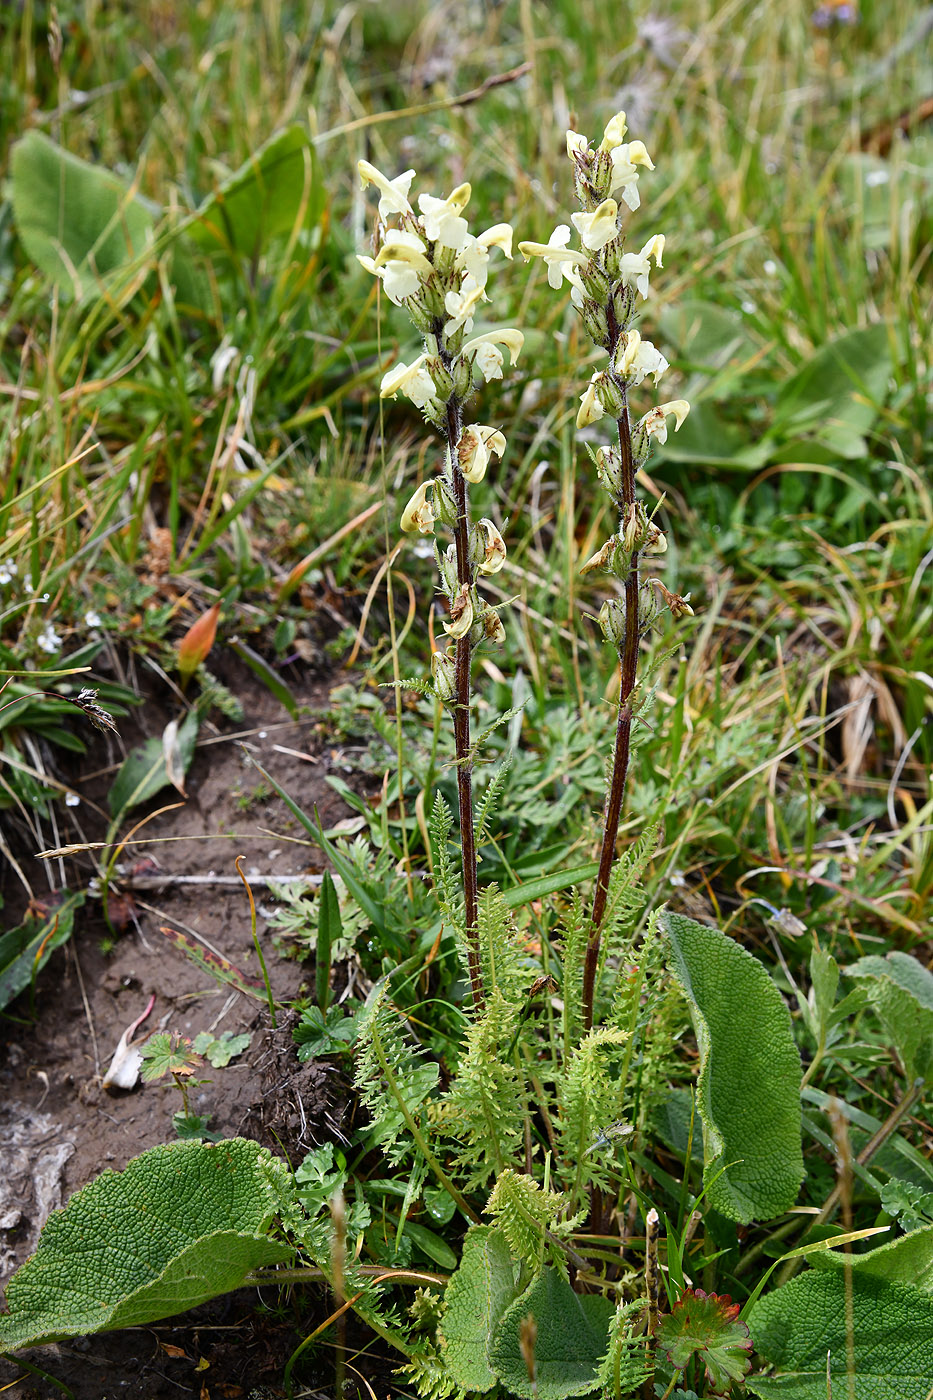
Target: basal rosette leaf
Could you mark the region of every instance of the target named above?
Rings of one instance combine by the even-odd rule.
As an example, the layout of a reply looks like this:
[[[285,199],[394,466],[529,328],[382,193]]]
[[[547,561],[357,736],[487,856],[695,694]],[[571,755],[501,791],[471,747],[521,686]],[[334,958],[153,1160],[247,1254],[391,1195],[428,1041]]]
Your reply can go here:
[[[794,1205],[804,1174],[801,1140],[801,1066],[786,1005],[764,966],[730,937],[684,916],[665,912],[661,921],[668,938],[671,967],[686,994],[701,1056],[696,1101],[704,1129],[705,1181],[709,1203],[728,1218],[743,1223],[776,1217]]]
[[[293,1216],[298,1207],[287,1168],[257,1143],[240,1138],[212,1144],[188,1141],[159,1146],[132,1160],[123,1172],[107,1171],[73,1196],[64,1209],[52,1213],[41,1234],[37,1251],[9,1281],[6,1292],[9,1314],[0,1317],[0,1352],[30,1346],[69,1336],[135,1326],[179,1313],[242,1285],[245,1275],[259,1266],[282,1261],[294,1252],[287,1243],[270,1237],[268,1229],[277,1215]]]
[[[751,1376],[747,1387],[762,1400],[826,1400],[827,1394],[851,1400],[928,1400],[933,1386],[933,1298],[916,1288],[854,1270],[808,1272],[757,1301],[748,1318],[756,1351],[775,1368],[775,1374]]]
[[[657,1333],[658,1347],[665,1352],[675,1369],[684,1371],[695,1355],[702,1361],[712,1394],[721,1395],[727,1393],[732,1382],[741,1380],[751,1368],[752,1345],[748,1326],[739,1319],[739,1304],[733,1304],[730,1295],[707,1294],[701,1289],[687,1289],[670,1314],[662,1319]]]

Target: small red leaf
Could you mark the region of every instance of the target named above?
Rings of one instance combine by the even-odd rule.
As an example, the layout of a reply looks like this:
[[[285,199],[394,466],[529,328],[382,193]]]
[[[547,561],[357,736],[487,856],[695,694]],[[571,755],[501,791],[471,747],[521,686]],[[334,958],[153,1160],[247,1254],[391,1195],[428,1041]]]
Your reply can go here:
[[[187,681],[201,663],[205,660],[214,644],[221,605],[218,601],[193,624],[177,644],[178,667],[183,681]]]

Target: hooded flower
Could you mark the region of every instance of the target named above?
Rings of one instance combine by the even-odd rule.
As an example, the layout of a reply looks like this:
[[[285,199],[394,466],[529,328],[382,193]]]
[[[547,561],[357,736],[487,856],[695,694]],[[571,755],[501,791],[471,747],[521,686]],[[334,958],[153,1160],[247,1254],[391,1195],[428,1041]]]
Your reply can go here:
[[[399,304],[408,297],[416,294],[420,287],[422,279],[431,275],[433,267],[425,256],[426,246],[416,234],[403,230],[392,229],[387,232],[385,241],[370,269],[382,278],[386,293],[395,304]],[[363,265],[367,267],[369,260],[360,259]]]
[[[655,235],[642,247],[640,254],[626,253],[621,256],[619,270],[620,278],[627,287],[635,286],[642,297],[647,297],[649,286],[650,260],[653,256],[657,268],[663,266],[662,260],[666,237],[662,235]]]
[[[378,208],[379,216],[384,222],[395,213],[412,212],[407,196],[415,171],[410,169],[390,180],[375,167],[365,160],[360,160],[357,164],[363,187],[371,183],[381,192]]]
[[[479,286],[484,288],[487,280],[490,251],[493,247],[500,247],[507,258],[512,259],[512,249],[513,229],[509,223],[501,223],[491,227],[475,238],[470,234],[456,260],[456,267],[465,271]]]
[[[475,352],[475,363],[487,383],[496,378],[502,378],[502,370],[504,358],[497,346],[504,345],[509,352],[511,365],[515,365],[524,342],[524,335],[518,330],[508,328],[496,331],[488,332],[469,341],[462,347],[461,353],[465,356]]]
[[[419,196],[418,205],[422,215],[422,223],[427,239],[458,253],[465,247],[468,236],[467,221],[460,215],[471,197],[471,187],[467,182],[456,188],[444,201],[426,193]]]
[[[624,111],[620,111],[611,118],[604,129],[604,135],[599,150],[603,152],[609,152],[622,145],[627,130],[626,115]]]
[[[444,629],[451,637],[456,639],[467,635],[473,623],[474,614],[471,587],[468,583],[463,583],[451,603],[450,614],[450,620],[443,623]]]
[[[468,274],[464,279],[459,291],[453,290],[448,291],[445,298],[445,309],[451,318],[444,326],[444,334],[449,337],[465,326],[468,332],[472,327],[474,312],[479,302],[486,299],[483,287]]]
[[[478,571],[484,575],[491,575],[499,572],[506,562],[506,547],[502,536],[493,521],[487,518],[481,518],[478,524],[484,538],[485,557],[478,565]]]
[[[674,430],[678,431],[688,414],[690,406],[686,400],[679,399],[656,406],[645,415],[636,426],[635,434],[643,433],[646,438],[655,437],[659,444],[665,444],[668,435],[667,416],[674,416]]]
[[[418,408],[424,408],[435,396],[435,385],[426,367],[427,356],[423,354],[409,366],[400,362],[385,374],[381,382],[380,396],[395,398],[401,390]]]
[[[433,480],[427,480],[420,485],[408,503],[402,515],[400,525],[403,532],[428,534],[434,532],[435,515],[432,503],[427,497],[435,484]]]
[[[603,377],[601,372],[597,371],[591,378],[590,382],[585,392],[581,397],[581,406],[576,417],[576,426],[579,430],[599,420],[604,414],[605,410],[596,392]]]
[[[504,435],[500,431],[488,426],[476,424],[465,427],[457,444],[458,463],[462,474],[471,484],[477,484],[484,479],[490,455],[501,457],[505,449],[506,441]]]
[[[571,218],[580,235],[583,246],[594,252],[598,252],[618,234],[617,214],[618,208],[616,201],[610,198],[605,200],[591,213],[572,213]]]
[[[589,260],[585,255],[576,250],[567,247],[571,234],[570,226],[561,224],[554,229],[547,244],[542,244],[530,241],[521,241],[518,246],[526,262],[532,257],[540,257],[544,260],[547,271],[549,285],[556,290],[560,288],[564,277],[568,276],[568,267],[586,265]]]
[[[637,186],[639,167],[644,167],[653,171],[654,166],[642,141],[635,141],[630,143],[615,145],[610,152],[612,167],[610,185],[611,196],[619,195],[632,211],[637,210],[640,204],[640,198]]]
[[[624,350],[616,355],[616,370],[620,377],[630,385],[636,386],[642,383],[647,375],[653,375],[655,384],[668,367],[669,363],[650,341],[644,341],[636,329],[626,333]]]

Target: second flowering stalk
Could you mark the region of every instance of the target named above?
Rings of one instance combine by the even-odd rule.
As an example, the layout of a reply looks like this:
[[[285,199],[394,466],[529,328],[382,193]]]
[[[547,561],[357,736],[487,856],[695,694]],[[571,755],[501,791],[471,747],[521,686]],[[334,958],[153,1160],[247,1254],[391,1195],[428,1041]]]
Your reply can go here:
[[[485,301],[490,253],[495,247],[512,258],[512,228],[504,223],[472,236],[463,214],[472,193],[469,184],[460,185],[445,200],[421,193],[416,214],[407,197],[415,171],[409,170],[391,180],[364,160],[358,166],[363,184],[375,186],[380,196],[373,256],[358,259],[366,269],[379,278],[389,299],[404,308],[423,339],[423,353],[408,365],[399,363],[382,378],[382,397],[405,393],[442,437],[445,448],[438,473],[420,484],[401,517],[402,531],[435,535],[434,554],[448,614],[443,626],[450,642],[431,656],[431,683],[434,693],[453,715],[464,894],[464,930],[473,1004],[479,1010],[484,1000],[478,941],[478,878],[472,796],[471,696],[473,658],[479,648],[502,642],[505,633],[497,611],[478,593],[478,579],[499,572],[507,558],[503,537],[491,518],[472,519],[468,489],[483,480],[491,457],[501,457],[506,445],[503,433],[492,426],[464,421],[477,380],[502,379],[505,349],[514,365],[524,341],[521,332],[509,328],[471,337],[476,309]],[[436,537],[439,526],[453,536],[445,546]]]
[[[678,399],[653,407],[633,426],[629,410],[629,392],[651,375],[656,384],[669,365],[662,353],[635,327],[638,299],[647,296],[652,262],[661,267],[665,237],[655,233],[638,252],[625,252],[624,213],[640,208],[639,174],[655,168],[642,141],[627,142],[624,112],[610,119],[598,148],[576,131],[567,131],[567,151],[580,210],[570,217],[582,247],[571,248],[572,228],[559,224],[546,244],[523,242],[518,246],[525,258],[540,257],[547,268],[549,284],[557,290],[565,279],[570,283],[572,300],[592,341],[609,357],[606,367],[595,372],[582,396],[576,424],[579,430],[605,417],[616,422],[616,442],[596,451],[599,477],[618,511],[618,530],[582,568],[610,573],[622,584],[622,595],[605,601],[598,620],[605,639],[616,650],[620,671],[620,692],[613,763],[606,802],[603,833],[584,972],[582,1011],[585,1030],[592,1026],[602,922],[605,916],[630,754],[640,640],[664,611],[676,617],[692,611],[687,600],[672,593],[656,578],[641,578],[641,560],[666,551],[666,540],[636,495],[636,476],[649,457],[653,443],[666,441],[668,416],[680,427],[690,406]]]

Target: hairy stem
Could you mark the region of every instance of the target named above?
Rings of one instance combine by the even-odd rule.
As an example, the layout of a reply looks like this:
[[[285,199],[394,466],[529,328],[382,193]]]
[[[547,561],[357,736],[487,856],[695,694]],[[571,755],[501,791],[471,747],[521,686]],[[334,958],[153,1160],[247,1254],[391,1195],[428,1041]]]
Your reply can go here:
[[[625,632],[620,656],[620,693],[613,764],[605,808],[603,833],[598,872],[584,967],[583,994],[583,1027],[586,1032],[592,1027],[596,978],[599,959],[601,926],[605,914],[629,762],[632,718],[632,696],[635,688],[639,642],[639,589],[638,556],[635,552],[624,584],[625,604]],[[615,381],[623,396],[623,411],[617,424],[621,464],[621,499],[623,526],[636,503],[635,467],[625,385],[620,379]],[[616,334],[610,354],[614,353],[618,338]]]
[[[453,708],[466,939],[469,972],[474,1010],[479,1011],[485,1003],[478,943],[478,882],[472,787],[472,765],[470,758],[471,641],[468,634],[456,640]],[[459,465],[457,447],[462,431],[462,406],[454,393],[447,403],[446,434],[452,473],[456,518],[454,530],[458,583],[472,587],[474,580],[470,559],[467,484]],[[450,358],[442,348],[441,359],[449,367]],[[437,327],[437,339],[441,345],[442,326]]]

